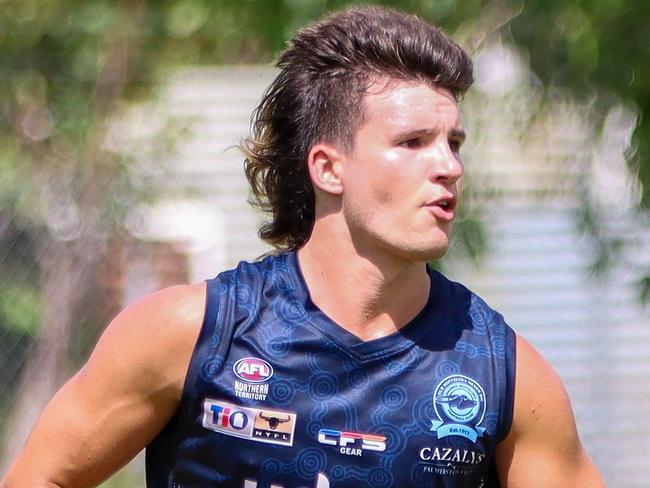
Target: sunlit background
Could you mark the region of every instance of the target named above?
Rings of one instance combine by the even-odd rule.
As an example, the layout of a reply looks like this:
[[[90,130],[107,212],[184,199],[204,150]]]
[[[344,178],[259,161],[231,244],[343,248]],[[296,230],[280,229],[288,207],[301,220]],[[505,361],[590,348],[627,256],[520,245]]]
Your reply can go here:
[[[268,250],[255,235],[262,216],[251,210],[238,142],[248,133],[251,112],[275,73],[270,61],[296,28],[330,10],[357,2],[318,0],[170,0],[146,1],[0,0],[0,474],[21,446],[39,412],[53,393],[85,360],[102,329],[120,309],[155,289],[175,283],[204,280],[244,259],[253,259]],[[570,393],[582,439],[612,488],[649,487],[646,455],[650,450],[650,214],[650,22],[650,4],[617,0],[559,1],[405,0],[379,3],[405,8],[441,26],[469,50],[475,62],[475,86],[463,101],[463,118],[470,137],[463,154],[467,172],[463,214],[457,226],[452,252],[439,264],[448,276],[462,281],[502,312],[512,327],[529,338],[559,371]],[[145,486],[141,456],[104,486],[108,487]]]

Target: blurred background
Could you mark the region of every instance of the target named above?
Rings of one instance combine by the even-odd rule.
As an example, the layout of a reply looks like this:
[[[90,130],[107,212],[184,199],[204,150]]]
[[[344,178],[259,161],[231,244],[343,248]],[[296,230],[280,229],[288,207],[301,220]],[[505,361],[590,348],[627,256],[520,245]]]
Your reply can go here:
[[[150,291],[172,284],[206,279],[244,259],[253,259],[267,250],[255,235],[261,216],[250,208],[238,142],[248,133],[251,112],[275,73],[271,61],[295,29],[331,10],[358,2],[326,0],[0,0],[0,474],[6,469],[49,397],[84,362],[103,328],[118,311]],[[379,2],[418,14],[440,26],[470,51],[475,61],[475,86],[462,103],[469,139],[463,155],[468,173],[463,208],[450,254],[438,265],[451,277],[465,282],[505,315],[512,327],[529,338],[556,367],[569,389],[582,439],[612,488],[649,487],[646,456],[650,449],[650,213],[650,3],[619,0],[399,0]],[[114,487],[145,486],[141,456],[103,486]]]

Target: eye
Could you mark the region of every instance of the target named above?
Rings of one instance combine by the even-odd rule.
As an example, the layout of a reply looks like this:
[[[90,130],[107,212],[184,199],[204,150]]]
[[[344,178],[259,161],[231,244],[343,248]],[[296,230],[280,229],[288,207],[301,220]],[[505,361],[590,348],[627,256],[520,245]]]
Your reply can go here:
[[[418,137],[419,138],[411,138],[401,142],[398,144],[402,147],[411,148],[409,149],[414,149],[422,146],[424,143],[423,139]]]
[[[463,141],[462,141],[458,139],[450,139],[449,142],[449,146],[454,153],[459,153],[462,145]]]

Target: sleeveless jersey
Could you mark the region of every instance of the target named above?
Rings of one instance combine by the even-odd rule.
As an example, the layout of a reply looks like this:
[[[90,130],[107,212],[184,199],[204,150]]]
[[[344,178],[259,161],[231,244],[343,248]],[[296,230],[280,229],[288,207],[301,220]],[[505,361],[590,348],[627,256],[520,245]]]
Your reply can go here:
[[[208,281],[205,317],[188,370],[180,406],[168,424],[146,449],[147,484],[153,488],[205,488],[209,487],[266,488],[312,488],[499,487],[494,460],[494,446],[507,435],[513,417],[515,335],[500,316],[474,294],[430,268],[431,292],[424,310],[395,334],[364,342],[332,321],[311,300],[294,251],[243,264]]]

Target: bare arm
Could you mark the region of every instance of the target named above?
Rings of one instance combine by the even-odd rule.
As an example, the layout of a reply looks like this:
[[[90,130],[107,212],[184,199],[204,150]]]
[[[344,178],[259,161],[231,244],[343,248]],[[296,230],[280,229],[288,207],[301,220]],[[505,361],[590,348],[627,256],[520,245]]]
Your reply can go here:
[[[496,462],[502,484],[509,488],[562,488],[573,486],[584,488],[604,488],[604,483],[597,469],[585,451],[579,439],[569,399],[559,377],[542,356],[526,341],[518,335],[514,416],[511,430],[506,439],[497,447]]]
[[[205,285],[171,287],[148,297],[121,313],[106,329],[86,365],[56,394],[43,411],[22,451],[0,484],[0,488],[78,488],[96,486],[125,464],[151,441],[174,413],[180,400],[184,381],[193,348],[202,322],[205,298]]]

